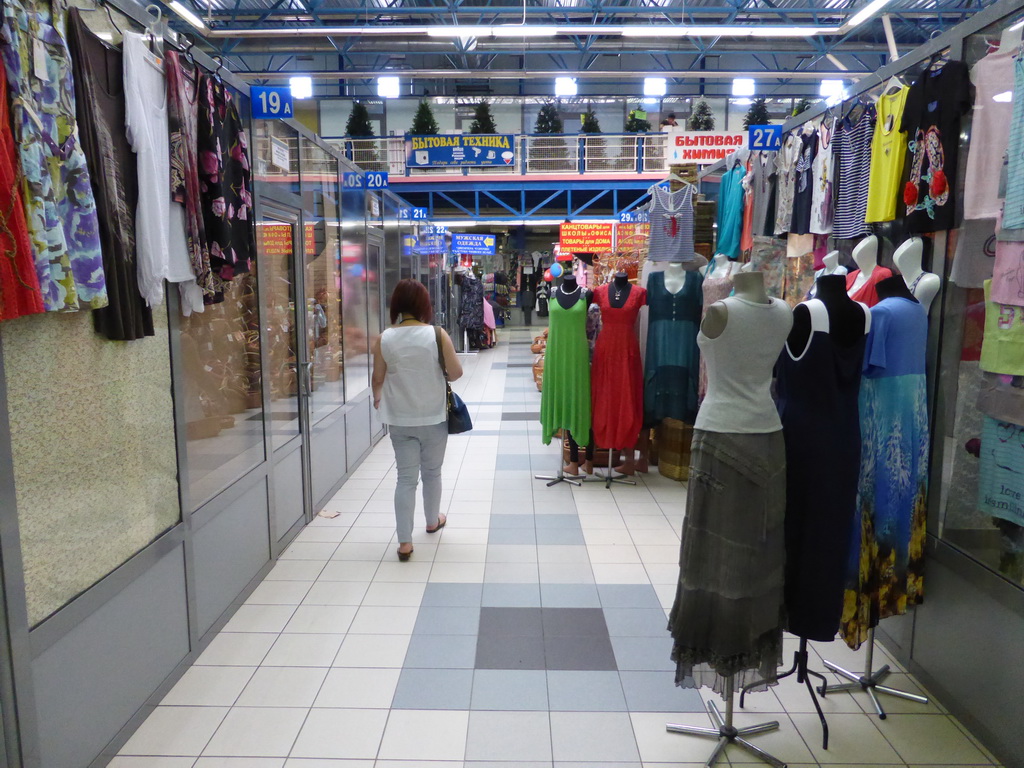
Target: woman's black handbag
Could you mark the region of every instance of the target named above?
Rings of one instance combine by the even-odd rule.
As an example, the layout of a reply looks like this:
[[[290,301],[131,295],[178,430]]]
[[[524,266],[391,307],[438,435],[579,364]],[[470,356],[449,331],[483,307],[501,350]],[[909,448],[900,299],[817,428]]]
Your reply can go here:
[[[440,327],[435,327],[435,334],[438,352],[438,359],[445,380],[448,432],[450,434],[458,434],[470,431],[473,427],[468,408],[464,402],[451,388],[444,359]]]

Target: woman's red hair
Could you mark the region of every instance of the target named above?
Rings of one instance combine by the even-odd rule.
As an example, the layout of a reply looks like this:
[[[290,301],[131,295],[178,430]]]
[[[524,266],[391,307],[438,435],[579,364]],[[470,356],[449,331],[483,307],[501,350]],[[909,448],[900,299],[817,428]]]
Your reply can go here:
[[[427,289],[421,282],[411,279],[403,279],[397,285],[392,295],[390,305],[390,318],[392,324],[396,324],[401,315],[411,316],[424,323],[431,323],[433,316],[432,306]]]

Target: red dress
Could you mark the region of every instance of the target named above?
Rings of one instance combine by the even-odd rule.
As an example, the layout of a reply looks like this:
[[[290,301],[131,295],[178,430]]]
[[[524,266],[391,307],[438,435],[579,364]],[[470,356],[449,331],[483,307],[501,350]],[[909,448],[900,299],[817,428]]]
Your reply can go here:
[[[646,289],[633,285],[624,306],[616,309],[610,305],[610,290],[614,285],[603,285],[595,290],[594,300],[601,310],[602,327],[596,341],[591,371],[592,419],[595,443],[604,448],[633,448],[641,431],[643,416],[643,375],[636,324],[640,310],[646,302]]]
[[[6,69],[0,65],[0,253],[0,321],[45,311],[22,202],[18,160],[8,112]]]

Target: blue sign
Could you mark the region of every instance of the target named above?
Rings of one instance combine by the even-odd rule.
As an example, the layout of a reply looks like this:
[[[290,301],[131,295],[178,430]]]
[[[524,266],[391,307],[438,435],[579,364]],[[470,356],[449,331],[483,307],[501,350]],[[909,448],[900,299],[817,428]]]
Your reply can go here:
[[[619,223],[649,223],[649,213],[646,211],[625,211],[620,213],[619,218]]]
[[[267,119],[290,118],[294,116],[294,111],[291,91],[290,87],[272,87],[250,86],[252,119]]]
[[[448,231],[446,226],[440,225],[423,225],[420,233],[427,235],[442,235],[447,234]]]
[[[389,188],[389,176],[388,172],[374,172],[343,172],[343,187],[347,190],[376,190]]]
[[[492,234],[460,233],[453,233],[452,238],[452,252],[469,255],[494,255],[496,251],[496,237]]]
[[[403,207],[399,209],[399,220],[407,220],[422,221],[428,219],[428,208],[412,207]]]
[[[782,125],[776,124],[774,125],[751,125],[748,129],[748,148],[752,151],[773,151],[781,149],[782,135]]]
[[[442,254],[445,250],[444,237],[440,235],[426,236],[415,237],[411,235],[403,236],[402,243],[402,251],[403,255],[421,254]]]
[[[407,165],[412,167],[489,166],[512,166],[515,159],[515,136],[508,134],[494,135],[441,135],[411,136]]]

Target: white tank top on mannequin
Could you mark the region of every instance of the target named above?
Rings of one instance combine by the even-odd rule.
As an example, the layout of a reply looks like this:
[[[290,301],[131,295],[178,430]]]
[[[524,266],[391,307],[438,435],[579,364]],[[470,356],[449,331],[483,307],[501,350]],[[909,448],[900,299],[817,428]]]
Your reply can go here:
[[[381,353],[387,366],[379,412],[380,422],[394,426],[427,426],[447,421],[447,408],[444,379],[440,368],[435,327],[428,325],[390,328],[384,331],[381,337]]]
[[[726,328],[713,340],[700,331],[697,338],[700,351],[706,361],[708,374],[707,392],[698,412],[694,427],[706,431],[725,433],[769,433],[781,430],[781,423],[770,390],[774,366],[792,328],[793,323],[792,312],[784,301],[771,297],[771,304],[759,304],[735,296],[722,300],[727,309]]]

